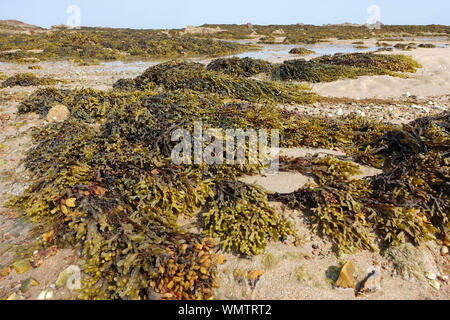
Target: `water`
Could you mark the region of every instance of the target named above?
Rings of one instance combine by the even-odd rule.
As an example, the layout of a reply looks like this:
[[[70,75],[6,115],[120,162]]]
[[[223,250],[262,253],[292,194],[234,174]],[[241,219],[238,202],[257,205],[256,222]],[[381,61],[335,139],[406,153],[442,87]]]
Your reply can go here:
[[[276,44],[270,44],[262,45],[263,49],[259,51],[251,51],[229,56],[230,57],[237,57],[241,58],[248,57],[257,59],[261,59],[273,61],[279,61],[281,62],[288,59],[305,58],[314,57],[324,55],[332,55],[338,53],[349,53],[364,52],[375,51],[380,47],[374,46],[362,49],[355,48],[354,45],[348,44],[322,44],[306,45],[298,45]],[[302,56],[289,54],[290,49],[301,47],[314,51],[316,53],[306,56]]]

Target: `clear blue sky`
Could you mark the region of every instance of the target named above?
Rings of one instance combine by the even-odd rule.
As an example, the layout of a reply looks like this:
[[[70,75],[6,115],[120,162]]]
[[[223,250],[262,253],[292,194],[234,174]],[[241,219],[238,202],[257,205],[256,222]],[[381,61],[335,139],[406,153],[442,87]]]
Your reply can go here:
[[[450,25],[450,0],[287,0],[123,0],[119,1],[115,0],[0,0],[0,19],[15,19],[44,27],[66,23],[69,16],[66,9],[71,5],[78,5],[81,10],[81,25],[88,26],[122,27],[135,28],[181,28],[187,25],[200,25],[206,23],[235,23],[239,24],[250,22],[257,24],[291,24],[300,22],[319,25],[329,23],[340,23],[344,22],[361,23],[366,23],[369,16],[366,11],[370,5],[377,5],[380,9],[381,21],[386,24],[437,24]]]

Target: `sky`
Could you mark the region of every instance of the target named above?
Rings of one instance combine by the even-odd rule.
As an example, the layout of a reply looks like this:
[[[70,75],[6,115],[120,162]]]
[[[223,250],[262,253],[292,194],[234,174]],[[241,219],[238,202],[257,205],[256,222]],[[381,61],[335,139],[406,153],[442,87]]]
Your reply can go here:
[[[93,26],[148,29],[183,28],[189,25],[193,25],[230,23],[243,24],[249,22],[262,25],[275,24],[290,24],[301,23],[318,25],[348,22],[363,24],[377,19],[386,24],[437,24],[450,25],[450,0],[288,0],[128,0],[0,0],[0,20],[7,19],[13,19],[47,28],[53,25],[68,24],[79,21],[82,26]],[[77,6],[78,9],[67,12],[70,6]],[[368,8],[375,9],[368,12]]]

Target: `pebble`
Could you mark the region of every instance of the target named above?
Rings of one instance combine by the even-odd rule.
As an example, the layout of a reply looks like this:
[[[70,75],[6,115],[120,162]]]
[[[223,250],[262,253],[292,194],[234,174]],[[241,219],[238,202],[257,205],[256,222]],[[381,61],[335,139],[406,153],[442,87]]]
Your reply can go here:
[[[39,295],[37,299],[40,300],[44,300],[53,298],[53,291],[49,290],[45,290],[43,291],[42,291]]]
[[[336,114],[339,116],[342,116],[343,114],[343,110],[340,108],[339,108]]]
[[[52,107],[49,111],[46,118],[48,122],[55,122],[65,120],[70,114],[70,113],[69,109],[65,106],[61,104]]]
[[[432,287],[437,290],[440,290],[440,284],[438,280],[432,280],[429,282]]]
[[[442,246],[440,250],[441,255],[443,256],[447,255],[449,251],[447,246]]]
[[[425,275],[426,278],[430,280],[435,280],[437,277],[435,273],[431,272],[426,272]]]
[[[374,292],[381,289],[381,272],[380,268],[376,266],[377,267],[373,267],[369,268],[368,273],[359,291],[361,293],[367,293]]]

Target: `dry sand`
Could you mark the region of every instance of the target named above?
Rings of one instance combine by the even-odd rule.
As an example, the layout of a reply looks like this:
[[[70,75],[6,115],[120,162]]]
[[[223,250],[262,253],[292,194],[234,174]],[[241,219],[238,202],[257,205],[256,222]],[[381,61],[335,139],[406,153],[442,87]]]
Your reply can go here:
[[[450,47],[445,48],[435,48],[431,49],[423,48],[414,49],[411,51],[393,52],[412,56],[416,60],[424,67],[406,79],[388,76],[364,76],[357,79],[348,79],[327,83],[320,83],[312,85],[315,92],[323,96],[338,97],[365,98],[396,98],[404,96],[408,93],[420,97],[445,95],[449,94],[450,78]]]

